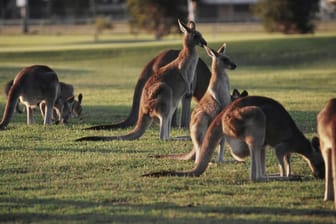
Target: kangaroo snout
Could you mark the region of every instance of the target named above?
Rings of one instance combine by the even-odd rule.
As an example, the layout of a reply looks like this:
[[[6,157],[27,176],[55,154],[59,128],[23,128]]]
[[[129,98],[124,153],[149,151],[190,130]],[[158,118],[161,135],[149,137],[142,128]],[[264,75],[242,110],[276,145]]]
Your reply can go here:
[[[233,70],[236,69],[237,65],[233,63],[231,65],[230,63],[229,69]]]
[[[207,44],[206,40],[203,39],[201,40],[199,45],[202,47],[207,46]]]

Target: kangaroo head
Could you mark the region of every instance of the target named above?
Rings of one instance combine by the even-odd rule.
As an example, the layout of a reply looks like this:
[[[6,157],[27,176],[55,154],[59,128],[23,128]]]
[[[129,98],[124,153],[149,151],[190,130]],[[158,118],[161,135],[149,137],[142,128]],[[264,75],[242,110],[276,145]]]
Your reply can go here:
[[[214,50],[205,46],[204,47],[207,53],[212,59],[212,60],[216,62],[216,66],[220,68],[228,69],[233,70],[238,66],[225,54],[226,50],[227,47],[225,43],[218,49],[217,53],[215,50]]]
[[[196,24],[192,21],[189,22],[189,27],[181,22],[179,19],[178,22],[180,29],[184,34],[184,40],[187,45],[191,47],[198,45],[202,47],[206,45],[207,45],[207,43],[205,39],[203,38],[201,33],[196,30]]]
[[[232,102],[237,99],[240,98],[248,96],[248,92],[245,90],[244,90],[240,93],[238,89],[234,89],[232,92],[231,97],[231,102]]]
[[[55,105],[55,107],[61,115],[61,120],[57,123],[67,123],[67,120],[71,117],[72,107],[72,106],[74,102],[74,96],[71,96],[65,99],[64,97],[60,97],[56,100]]]
[[[81,103],[82,103],[83,95],[80,93],[78,96],[78,101],[76,100],[74,100],[72,107],[72,114],[75,116],[73,117],[78,117],[80,116],[82,112],[82,108]]]
[[[320,148],[320,142],[318,137],[314,136],[311,141],[312,154],[309,164],[313,173],[315,177],[321,178],[321,179],[325,177],[325,166],[324,162]]]

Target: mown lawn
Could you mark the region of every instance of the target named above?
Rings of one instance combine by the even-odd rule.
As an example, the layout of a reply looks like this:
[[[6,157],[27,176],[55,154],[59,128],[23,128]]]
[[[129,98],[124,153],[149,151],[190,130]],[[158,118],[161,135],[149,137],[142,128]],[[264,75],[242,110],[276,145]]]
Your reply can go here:
[[[93,44],[87,36],[20,36],[0,36],[0,87],[8,80],[12,79],[21,68],[33,64],[46,64],[55,70],[62,81],[74,84],[76,94],[81,92],[84,96],[83,104],[84,112],[82,119],[74,119],[67,125],[43,127],[39,113],[36,114],[37,124],[27,127],[25,114],[15,114],[7,130],[0,132],[0,222],[7,223],[204,223],[336,223],[336,215],[332,202],[323,202],[324,182],[313,177],[306,162],[295,154],[292,159],[293,173],[303,176],[303,182],[277,182],[253,183],[248,180],[249,160],[243,163],[212,164],[200,178],[145,178],[139,177],[146,172],[165,169],[187,169],[193,166],[192,162],[152,159],[150,155],[189,151],[192,146],[191,142],[168,141],[164,142],[158,140],[158,127],[154,124],[140,140],[129,142],[125,141],[103,142],[73,142],[77,138],[92,134],[113,135],[125,133],[131,129],[114,131],[85,131],[81,129],[92,125],[116,122],[126,117],[131,104],[134,86],[143,65],[163,49],[172,48],[180,49],[181,37],[177,35],[160,42],[155,42],[146,37],[134,40],[127,38],[105,37],[102,42]],[[238,69],[229,72],[232,88],[247,89],[250,95],[262,95],[274,98],[283,104],[293,117],[299,127],[309,139],[316,134],[316,115],[330,97],[335,97],[336,75],[336,33],[331,33],[301,36],[290,36],[242,33],[238,36],[222,34],[224,39],[208,37],[210,47],[217,48],[225,41],[228,45],[228,54],[238,65]],[[267,156],[267,173],[279,172],[273,149],[269,149]],[[188,130],[174,129],[172,136],[187,135]],[[0,97],[1,116],[7,98],[3,93]],[[210,64],[210,60],[202,48],[198,48],[200,56]],[[228,152],[225,159],[232,160]]]

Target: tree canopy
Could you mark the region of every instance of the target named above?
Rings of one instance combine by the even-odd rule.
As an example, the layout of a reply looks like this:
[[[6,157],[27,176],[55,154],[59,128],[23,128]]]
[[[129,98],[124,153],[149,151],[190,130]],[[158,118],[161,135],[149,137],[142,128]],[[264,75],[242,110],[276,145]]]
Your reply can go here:
[[[272,32],[280,31],[287,34],[296,33],[310,33],[314,32],[315,28],[314,20],[316,19],[316,16],[319,9],[319,0],[259,0],[254,8],[256,16],[260,17],[266,30]]]
[[[128,10],[131,17],[130,22],[131,30],[134,32],[141,29],[154,34],[157,40],[161,38],[161,37],[177,30],[177,19],[179,18],[183,20],[187,19],[187,1],[175,0],[128,0],[127,3]]]

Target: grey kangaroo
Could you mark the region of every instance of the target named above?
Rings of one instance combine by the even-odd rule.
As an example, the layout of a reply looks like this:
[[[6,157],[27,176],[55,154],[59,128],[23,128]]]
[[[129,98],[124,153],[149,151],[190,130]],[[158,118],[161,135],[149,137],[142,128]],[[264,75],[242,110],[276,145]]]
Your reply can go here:
[[[73,98],[71,113],[71,117],[78,117],[81,115],[82,109],[81,102],[82,104],[83,95],[81,92],[78,96],[78,100],[74,99]],[[61,95],[64,99],[68,98],[68,102],[71,103],[73,95],[74,89],[72,85],[61,82],[60,81],[61,91]],[[63,107],[63,108],[60,115],[56,112],[59,112],[54,107],[52,119],[53,118],[54,119],[57,115],[58,117],[58,121],[57,119],[56,123],[66,123],[69,118],[68,109],[70,109],[63,105],[58,105],[59,107]],[[11,80],[6,83],[4,90],[7,97],[8,97],[9,91],[11,87],[13,84],[14,80]],[[46,104],[44,101],[39,104],[42,117],[44,117],[45,113]],[[18,99],[15,112],[20,113],[24,112],[20,109],[19,103],[20,105],[20,100]]]
[[[184,95],[192,93],[192,84],[196,67],[198,60],[198,55],[196,49],[196,45],[204,46],[206,43],[201,34],[196,29],[196,25],[193,21],[189,23],[189,27],[179,21],[178,22],[181,30],[184,34],[183,48],[180,52],[177,58],[170,63],[160,68],[156,73],[152,75],[146,83],[142,92],[139,111],[139,114],[136,126],[129,134],[121,136],[91,136],[78,139],[78,141],[88,140],[95,141],[105,140],[106,141],[118,139],[121,140],[134,140],[140,138],[151,124],[154,117],[158,118],[160,122],[160,139],[165,140],[169,140],[171,120],[179,102]]]
[[[57,75],[53,70],[46,66],[42,65],[34,65],[32,66],[23,68],[15,77],[13,84],[9,90],[7,102],[0,126],[0,130],[6,129],[11,119],[18,101],[18,99],[25,105],[27,113],[27,124],[30,124],[34,123],[33,114],[33,108],[42,103],[45,102],[46,108],[44,119],[44,125],[49,125],[51,123],[53,108],[55,108],[60,116],[65,107],[70,111],[70,104],[73,99],[73,95],[65,97],[61,95],[61,90],[64,89],[69,88],[69,85],[59,82]],[[66,117],[70,114],[68,112],[67,115],[62,115]]]
[[[229,59],[225,54],[226,48],[226,44],[222,45],[217,52],[205,46],[204,47],[207,53],[212,59],[211,74],[211,78],[206,92],[199,103],[195,107],[191,115],[190,130],[190,134],[193,144],[193,149],[187,153],[175,155],[169,155],[155,156],[158,158],[171,158],[183,160],[189,160],[195,158],[195,164],[198,161],[200,148],[206,132],[213,119],[231,102],[230,87],[230,82],[226,70],[227,69],[235,70],[236,64]],[[218,160],[223,162],[224,158],[224,141],[222,141],[220,145],[220,150]]]
[[[319,136],[319,141],[323,157],[325,164],[325,185],[324,200],[327,201],[329,200],[334,201],[334,205],[336,209],[336,199],[335,195],[336,187],[336,98],[334,98],[329,100],[326,106],[321,110],[317,116],[317,129]]]
[[[291,180],[292,178],[290,163],[290,153],[298,153],[304,157],[315,176],[320,178],[324,178],[324,162],[320,150],[307,139],[297,127],[289,114],[281,104],[270,98],[258,96],[247,96],[236,100],[224,109],[213,121],[209,127],[205,136],[201,147],[199,159],[194,168],[188,171],[162,171],[145,174],[142,176],[199,176],[206,170],[212,154],[215,148],[224,137],[227,139],[231,147],[231,154],[237,159],[242,160],[251,155],[250,176],[250,180],[255,181],[262,181],[272,179]],[[265,150],[266,144],[274,147],[280,167],[280,176],[267,176],[265,170]]]
[[[138,117],[141,94],[144,86],[146,82],[159,68],[168,64],[175,59],[179,54],[181,50],[167,50],[162,52],[154,58],[149,62],[145,66],[140,74],[135,87],[133,97],[133,102],[130,113],[126,119],[120,122],[115,124],[100,125],[89,127],[84,130],[110,130],[122,128],[126,128],[132,126],[136,124]],[[199,57],[195,73],[195,78],[192,85],[193,89],[193,99],[199,102],[205,93],[207,89],[210,79],[211,73],[204,61]],[[187,94],[182,99],[182,114],[181,118],[180,127],[188,127],[190,120],[190,110],[191,96]],[[175,111],[172,121],[172,126],[177,128],[178,124],[176,117],[176,113]]]

